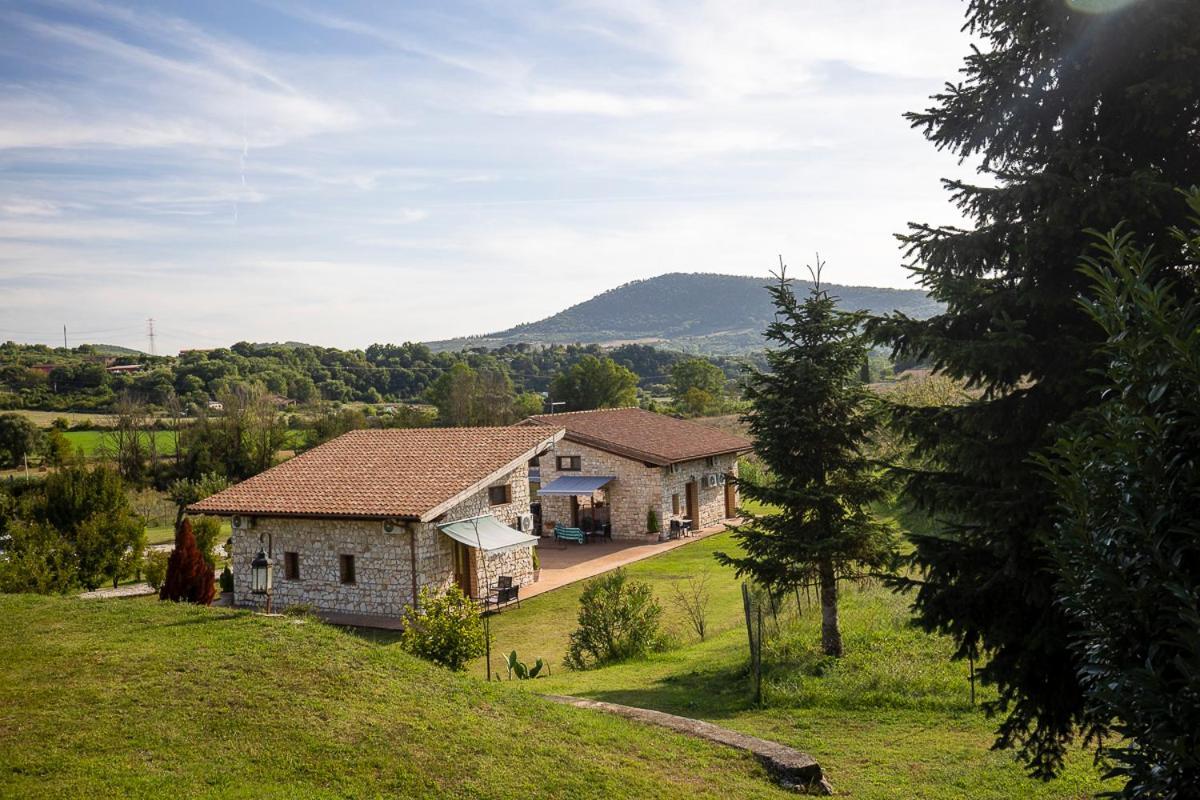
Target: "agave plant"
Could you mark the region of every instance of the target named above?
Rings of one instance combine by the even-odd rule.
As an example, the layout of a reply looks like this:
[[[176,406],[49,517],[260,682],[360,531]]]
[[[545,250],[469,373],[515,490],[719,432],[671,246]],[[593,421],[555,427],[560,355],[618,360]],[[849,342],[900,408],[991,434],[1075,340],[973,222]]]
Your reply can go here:
[[[539,677],[544,669],[548,677],[549,673],[549,668],[542,658],[537,658],[532,668],[518,659],[517,653],[514,649],[506,658],[506,664],[508,669],[509,681],[515,676],[520,680],[533,679]]]

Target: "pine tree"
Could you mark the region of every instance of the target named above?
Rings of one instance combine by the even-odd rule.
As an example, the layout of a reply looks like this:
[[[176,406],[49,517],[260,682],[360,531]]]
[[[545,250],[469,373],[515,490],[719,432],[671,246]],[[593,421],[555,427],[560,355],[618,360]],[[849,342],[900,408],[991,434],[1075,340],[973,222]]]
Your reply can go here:
[[[891,529],[873,516],[867,505],[883,496],[883,486],[877,470],[861,451],[877,421],[869,391],[857,378],[867,348],[860,332],[862,314],[838,312],[835,299],[820,287],[820,261],[804,303],[797,300],[783,268],[770,291],[777,315],[766,331],[768,372],[749,371],[744,390],[752,410],[745,416],[757,453],[769,469],[769,478],[738,481],[743,495],[768,507],[762,514],[747,513],[749,521],[736,527],[734,536],[746,553],[736,558],[720,552],[717,560],[734,567],[739,576],[750,576],[775,594],[814,583],[818,586],[822,609],[822,649],[828,655],[841,656],[843,648],[838,617],[838,582],[860,570],[884,565],[893,549]]]
[[[213,572],[197,546],[190,520],[186,519],[177,528],[174,548],[169,557],[166,578],[160,590],[160,600],[165,600],[210,605],[215,595],[215,582]]]
[[[1168,228],[1183,223],[1187,211],[1172,187],[1200,182],[1200,3],[1188,0],[1130,3],[1024,0],[971,0],[967,28],[984,43],[965,60],[963,80],[934,97],[933,107],[908,117],[938,147],[979,162],[985,185],[945,182],[970,229],[914,225],[904,237],[914,273],[947,310],[925,322],[894,316],[871,325],[878,341],[891,344],[897,357],[927,359],[949,376],[966,380],[981,391],[979,400],[949,409],[908,409],[896,417],[931,468],[907,473],[907,497],[943,523],[936,535],[915,538],[914,560],[922,574],[913,600],[920,625],[955,637],[959,656],[987,654],[981,676],[1000,690],[991,710],[1004,715],[997,744],[1018,747],[1034,773],[1046,778],[1060,767],[1064,746],[1082,726],[1090,727],[1076,661],[1068,647],[1076,630],[1055,599],[1056,574],[1044,543],[1053,535],[1053,491],[1030,460],[1053,442],[1056,429],[1094,402],[1102,334],[1074,301],[1087,287],[1076,266],[1088,243],[1086,227],[1108,228],[1125,219],[1163,258],[1160,271],[1176,276],[1183,257]]]

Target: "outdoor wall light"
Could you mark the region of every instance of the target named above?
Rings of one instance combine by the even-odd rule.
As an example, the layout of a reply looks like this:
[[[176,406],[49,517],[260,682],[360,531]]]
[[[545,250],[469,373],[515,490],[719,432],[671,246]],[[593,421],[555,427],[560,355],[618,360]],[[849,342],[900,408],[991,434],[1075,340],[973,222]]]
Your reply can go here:
[[[271,542],[268,536],[268,550],[264,551],[261,547],[262,540],[260,535],[260,549],[251,563],[251,590],[252,594],[266,597],[265,609],[267,614],[271,612],[271,598],[273,587],[273,560],[268,553],[271,549]]]

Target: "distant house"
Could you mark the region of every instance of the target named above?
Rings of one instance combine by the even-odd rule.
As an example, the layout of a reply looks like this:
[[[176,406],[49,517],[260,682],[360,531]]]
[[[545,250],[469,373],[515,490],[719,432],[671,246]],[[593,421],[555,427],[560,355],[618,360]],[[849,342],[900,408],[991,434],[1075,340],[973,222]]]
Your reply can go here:
[[[145,369],[145,365],[141,364],[128,364],[126,365],[110,365],[106,367],[106,371],[110,374],[115,374],[134,373],[142,371]]]
[[[211,411],[223,411],[224,409],[223,403],[216,401],[209,401],[207,404],[207,409]]]
[[[44,375],[48,375],[60,365],[53,364],[35,364],[29,366],[28,369],[39,372]]]
[[[521,586],[533,581],[532,549],[538,539],[530,533],[528,463],[561,440],[563,429],[541,426],[522,428],[375,429],[350,432],[187,508],[188,513],[232,516],[234,600],[238,606],[257,606],[262,599],[249,593],[251,562],[260,548],[269,548],[276,563],[273,601],[276,608],[305,603],[326,614],[346,614],[395,620],[424,586],[439,591],[456,584],[477,599],[504,574]]]
[[[296,405],[296,401],[285,396],[277,394],[270,394],[269,399],[276,408],[286,408]]]
[[[752,449],[748,440],[705,425],[634,408],[536,415],[520,425],[567,429],[565,436],[552,453],[540,458],[538,492],[543,525],[555,523],[604,531],[619,539],[640,539],[646,537],[649,512],[653,511],[661,528],[666,529],[671,518],[685,520],[694,529],[711,526],[736,515],[737,491],[728,478],[738,476],[737,456]]]

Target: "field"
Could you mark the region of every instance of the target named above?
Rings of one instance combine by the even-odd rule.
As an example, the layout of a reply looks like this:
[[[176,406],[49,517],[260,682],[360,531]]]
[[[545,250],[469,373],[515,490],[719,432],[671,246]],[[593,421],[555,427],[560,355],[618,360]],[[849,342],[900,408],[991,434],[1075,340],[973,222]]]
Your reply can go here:
[[[0,601],[0,794],[10,798],[156,797],[285,798],[401,797],[542,798],[668,798],[795,797],[770,783],[764,771],[750,756],[606,715],[552,704],[528,694],[444,671],[341,630],[308,621],[141,600],[99,602],[10,595]]]
[[[643,660],[581,673],[567,671],[560,663],[577,614],[578,585],[534,598],[491,618],[496,652],[492,662],[503,674],[502,655],[515,648],[525,662],[542,657],[552,662],[552,677],[529,683],[505,683],[514,689],[578,695],[697,717],[796,747],[816,757],[836,789],[857,798],[1084,798],[1103,788],[1086,752],[1072,752],[1065,775],[1049,784],[1028,779],[1010,754],[990,751],[994,725],[970,700],[967,664],[951,661],[952,643],[912,628],[906,600],[877,585],[846,586],[841,607],[846,654],[837,664],[819,654],[819,612],[802,604],[798,619],[788,612],[768,655],[763,709],[753,705],[739,582],[712,559],[712,551],[736,547],[729,534],[718,535],[630,566],[630,575],[650,583],[664,607],[666,623],[680,646]],[[710,574],[710,634],[701,643],[670,598],[672,582],[700,573]],[[483,672],[483,661],[472,666],[477,676]],[[981,689],[980,700],[993,696]]]
[[[90,423],[103,426],[108,426],[112,424],[112,416],[101,412],[91,413],[83,412],[45,411],[22,409],[14,409],[2,413],[16,413],[27,417],[36,425],[41,428],[49,428],[56,419],[64,419],[73,426],[81,423]]]
[[[82,431],[67,431],[63,434],[71,444],[73,450],[82,449],[85,455],[90,458],[98,457],[104,454],[106,431],[98,430],[86,430]],[[153,432],[159,456],[173,455],[175,451],[175,439],[172,431],[161,430]]]

